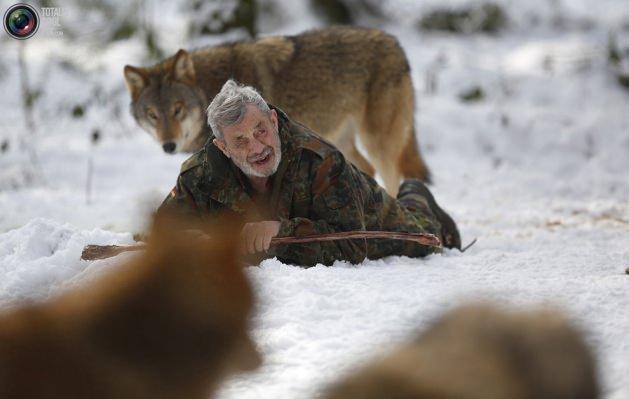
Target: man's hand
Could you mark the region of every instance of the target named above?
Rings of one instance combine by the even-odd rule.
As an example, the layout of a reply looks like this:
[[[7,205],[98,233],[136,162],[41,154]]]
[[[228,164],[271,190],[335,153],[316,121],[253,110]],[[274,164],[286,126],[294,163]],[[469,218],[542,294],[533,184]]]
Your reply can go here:
[[[269,249],[272,238],[278,234],[280,227],[280,221],[261,221],[263,222],[246,223],[241,232],[241,236],[244,242],[245,248],[248,254],[253,254],[257,252],[266,251]]]

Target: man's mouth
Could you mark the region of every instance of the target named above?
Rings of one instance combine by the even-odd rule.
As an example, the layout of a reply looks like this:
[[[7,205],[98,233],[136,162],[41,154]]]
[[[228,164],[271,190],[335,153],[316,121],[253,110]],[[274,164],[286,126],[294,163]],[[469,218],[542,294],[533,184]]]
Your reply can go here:
[[[262,166],[268,163],[272,157],[273,156],[273,152],[271,148],[267,148],[260,156],[254,158],[249,162],[257,166]]]
[[[268,155],[260,160],[255,162],[255,164],[261,166],[267,163],[269,160],[271,156],[271,154]]]

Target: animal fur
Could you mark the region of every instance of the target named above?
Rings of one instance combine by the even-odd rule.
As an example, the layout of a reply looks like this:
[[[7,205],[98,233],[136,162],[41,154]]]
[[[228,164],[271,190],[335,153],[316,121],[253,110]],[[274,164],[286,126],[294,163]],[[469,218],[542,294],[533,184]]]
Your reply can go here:
[[[267,37],[253,41],[236,42],[189,52],[182,49],[173,56],[154,66],[143,68],[125,66],[124,73],[132,100],[131,111],[138,123],[161,143],[166,152],[194,152],[202,147],[210,133],[205,120],[205,109],[228,78],[234,78],[240,83],[256,87],[267,101],[286,111],[291,118],[304,124],[335,144],[351,162],[370,175],[376,171],[380,174],[389,193],[395,196],[401,177],[429,180],[429,171],[420,154],[414,126],[414,93],[408,60],[395,37],[379,30],[354,27],[337,27],[310,31],[294,36]],[[370,161],[361,155],[356,146],[357,135],[367,151]]]
[[[235,238],[223,228],[217,236],[222,238],[201,242],[186,236],[177,226],[163,221],[157,223],[146,252],[98,281],[46,303],[28,305],[0,315],[0,397],[17,399],[28,398],[149,398],[156,399],[179,398],[207,398],[225,377],[238,371],[249,370],[258,366],[260,358],[248,333],[248,323],[254,300],[251,288],[235,255]]]
[[[329,399],[353,398],[376,399],[428,398],[439,399],[591,399],[598,397],[598,388],[594,360],[579,333],[558,313],[547,311],[537,311],[525,313],[508,313],[486,305],[470,305],[453,311],[447,314],[414,340],[334,386],[325,397]]]

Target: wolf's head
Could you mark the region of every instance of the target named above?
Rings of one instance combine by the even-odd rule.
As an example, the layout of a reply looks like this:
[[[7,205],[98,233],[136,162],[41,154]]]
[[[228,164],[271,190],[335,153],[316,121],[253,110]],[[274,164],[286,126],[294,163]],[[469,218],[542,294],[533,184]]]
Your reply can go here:
[[[199,146],[199,141],[206,132],[204,112],[208,104],[207,99],[203,92],[197,85],[194,65],[192,58],[189,53],[181,48],[176,55],[152,67],[140,68],[127,65],[124,69],[125,79],[132,99],[131,106],[131,113],[141,127],[155,138],[162,146],[165,152],[170,153],[195,151]]]
[[[522,311],[507,311],[495,305],[480,303],[471,303],[450,311],[434,322],[422,333],[390,354],[373,362],[331,389],[325,399],[335,399],[361,397],[366,399],[395,398],[440,399],[499,399],[508,398],[531,399],[549,398],[558,399],[597,399],[599,392],[595,359],[579,330],[560,311],[549,309]]]
[[[119,267],[116,271],[81,289],[71,292],[52,305],[49,320],[54,320],[63,327],[63,337],[71,337],[93,349],[86,350],[78,343],[74,353],[104,353],[105,357],[80,362],[95,367],[98,378],[104,381],[118,381],[124,374],[143,386],[146,393],[137,397],[169,397],[200,398],[215,390],[225,378],[234,374],[255,369],[261,364],[261,357],[250,334],[251,318],[255,305],[255,294],[240,260],[237,236],[239,232],[238,225],[217,219],[215,225],[207,226],[204,222],[166,211],[156,215],[145,252]],[[118,386],[119,392],[110,397],[135,397],[123,386]],[[116,366],[112,371],[106,368],[108,358],[116,358]],[[100,397],[93,395],[66,395],[66,397]],[[167,395],[170,389],[176,394]]]
[[[214,220],[212,226],[167,211],[157,214],[145,251],[104,275],[42,303],[35,303],[0,313],[0,398],[180,398],[195,399],[208,398],[228,375],[257,368],[262,360],[250,335],[251,319],[255,304],[255,294],[240,261],[238,245],[239,225]]]

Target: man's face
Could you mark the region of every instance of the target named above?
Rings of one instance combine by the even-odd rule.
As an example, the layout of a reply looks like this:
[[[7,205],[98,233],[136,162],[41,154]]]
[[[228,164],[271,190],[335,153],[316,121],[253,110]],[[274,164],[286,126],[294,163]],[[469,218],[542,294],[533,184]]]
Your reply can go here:
[[[267,114],[254,105],[248,105],[244,118],[240,123],[222,128],[223,138],[214,140],[215,145],[242,170],[245,175],[255,177],[269,177],[277,171],[281,158],[281,145],[279,136],[277,115],[274,109]]]

